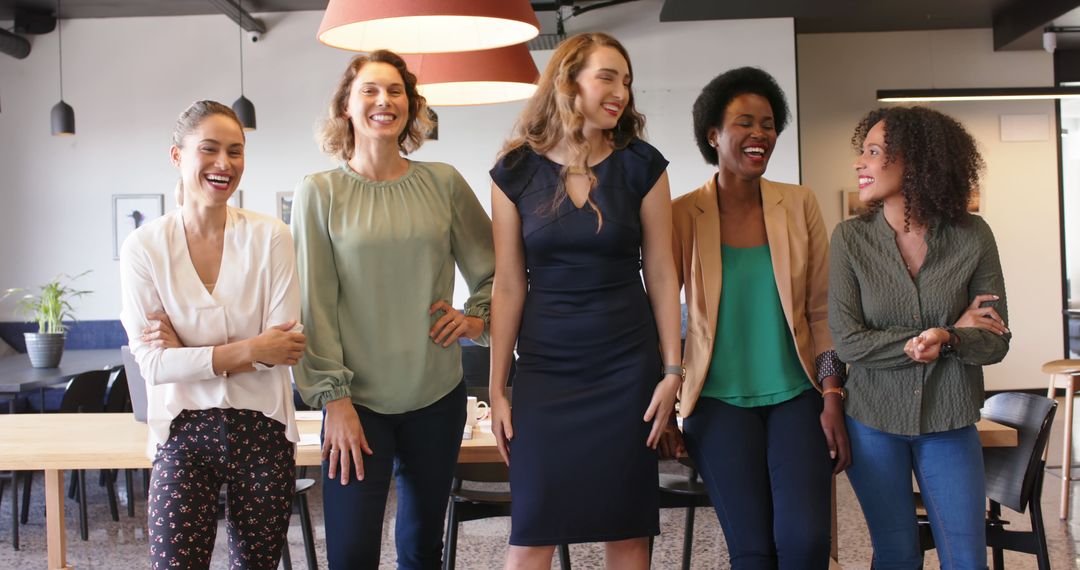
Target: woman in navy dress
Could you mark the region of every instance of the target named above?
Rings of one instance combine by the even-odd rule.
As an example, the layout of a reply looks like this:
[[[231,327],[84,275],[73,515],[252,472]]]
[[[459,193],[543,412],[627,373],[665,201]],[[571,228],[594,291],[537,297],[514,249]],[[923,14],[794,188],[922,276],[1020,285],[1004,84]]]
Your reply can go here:
[[[664,156],[639,138],[645,119],[635,111],[631,89],[632,74],[626,50],[612,37],[594,32],[571,37],[557,48],[491,175],[496,267],[491,316],[493,430],[510,473],[513,502],[508,568],[550,568],[554,544],[604,541],[608,568],[648,568],[648,537],[658,534],[657,449],[682,381],[679,351],[679,303],[672,256],[670,195]],[[519,357],[514,384],[513,414],[504,390],[516,340]]]

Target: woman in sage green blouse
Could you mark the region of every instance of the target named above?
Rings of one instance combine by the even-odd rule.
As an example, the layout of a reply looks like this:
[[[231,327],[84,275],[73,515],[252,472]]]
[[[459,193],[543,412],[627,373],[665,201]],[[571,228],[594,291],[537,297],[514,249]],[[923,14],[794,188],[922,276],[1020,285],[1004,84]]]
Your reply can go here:
[[[981,447],[975,426],[984,400],[982,366],[999,362],[1010,348],[1004,284],[994,236],[983,219],[966,211],[984,165],[973,139],[958,122],[939,112],[923,107],[892,107],[871,112],[858,124],[852,141],[860,153],[855,163],[860,200],[871,205],[866,214],[838,225],[833,233],[830,270],[829,323],[838,354],[851,368],[848,382],[847,421],[854,461],[847,473],[865,514],[874,547],[874,565],[878,570],[919,568],[923,562],[917,535],[912,477],[914,471],[927,510],[943,570],[985,568],[984,481]]]
[[[843,413],[842,366],[834,351],[827,324],[828,238],[814,194],[807,188],[763,179],[769,158],[789,117],[785,96],[773,77],[758,68],[743,67],[719,75],[702,90],[693,107],[694,133],[703,158],[718,171],[700,188],[673,201],[675,263],[688,308],[684,363],[686,374],[680,397],[686,446],[703,479],[724,532],[733,569],[823,570],[829,567],[830,535],[830,485],[832,473],[843,471],[849,460]]]
[[[302,295],[302,318],[309,341],[303,364],[294,368],[296,382],[306,403],[324,410],[323,439],[324,493],[328,557],[331,568],[370,570],[379,567],[384,509],[390,481],[396,474],[398,498],[396,536],[398,568],[438,568],[441,559],[443,521],[465,421],[466,405],[458,337],[485,342],[494,266],[491,223],[471,188],[450,164],[410,161],[402,155],[418,149],[430,127],[426,103],[404,61],[392,52],[378,51],[353,58],[338,84],[321,138],[322,149],[342,162],[339,168],[307,176],[296,189],[292,214]],[[456,263],[472,291],[463,313],[452,307]]]

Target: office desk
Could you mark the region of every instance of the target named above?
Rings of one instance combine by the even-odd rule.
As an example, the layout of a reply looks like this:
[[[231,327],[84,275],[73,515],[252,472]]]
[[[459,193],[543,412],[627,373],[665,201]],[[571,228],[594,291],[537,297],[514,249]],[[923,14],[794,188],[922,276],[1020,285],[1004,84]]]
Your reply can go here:
[[[71,568],[66,562],[66,535],[64,511],[64,469],[99,469],[150,468],[150,461],[145,455],[148,425],[134,421],[133,414],[19,414],[0,416],[0,470],[45,470],[48,564],[48,570],[65,570]],[[460,463],[493,463],[501,461],[492,434],[477,431],[472,440],[463,440],[459,458]],[[980,421],[978,427],[983,446],[1016,446],[1017,434],[1014,429],[988,421]],[[313,445],[298,447],[297,464],[312,466],[321,464],[319,446]],[[319,434],[320,420],[297,421],[300,434]]]
[[[119,349],[96,349],[92,350],[65,350],[59,368],[33,368],[26,354],[11,355],[0,359],[0,396],[15,396],[64,383],[75,375],[88,371],[107,369],[121,364],[121,357]],[[10,404],[14,413],[14,397]]]
[[[64,469],[101,469],[150,468],[151,462],[145,455],[148,428],[146,424],[136,422],[132,414],[21,414],[0,416],[0,470],[45,470],[48,570],[62,570],[70,568],[66,560],[66,535],[64,511]],[[476,432],[472,440],[463,440],[459,463],[488,463],[501,461],[492,434]],[[322,464],[318,445],[298,446],[297,465],[315,466]],[[300,434],[319,434],[321,421],[297,421]]]

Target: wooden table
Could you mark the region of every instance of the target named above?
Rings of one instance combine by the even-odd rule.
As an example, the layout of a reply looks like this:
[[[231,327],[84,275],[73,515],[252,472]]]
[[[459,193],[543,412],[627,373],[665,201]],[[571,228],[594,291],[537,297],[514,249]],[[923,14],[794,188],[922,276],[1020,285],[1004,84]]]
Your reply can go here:
[[[45,470],[46,522],[48,557],[48,569],[63,570],[71,568],[66,559],[66,535],[64,511],[64,469],[99,469],[150,468],[151,462],[145,455],[148,426],[135,421],[133,415],[129,414],[17,414],[0,416],[0,470]],[[489,463],[501,461],[492,434],[477,431],[472,440],[463,440],[459,463]],[[298,446],[297,465],[315,466],[322,464],[318,445]],[[300,434],[319,434],[321,421],[297,421]]]
[[[0,359],[0,396],[15,396],[43,388],[51,387],[65,382],[73,376],[87,371],[107,369],[121,364],[121,355],[119,349],[94,349],[92,350],[65,350],[59,366],[55,368],[33,368],[26,354],[11,355]],[[10,411],[14,413],[14,398],[12,398]]]
[[[145,455],[148,428],[146,424],[136,422],[131,414],[16,414],[0,416],[0,470],[45,470],[48,570],[64,570],[72,568],[66,561],[66,535],[64,511],[64,469],[99,469],[150,468],[151,462]],[[492,434],[477,431],[472,440],[463,440],[459,458],[460,463],[493,463],[501,461]],[[978,425],[980,437],[984,446],[1017,446],[1017,433],[1014,429],[988,421],[980,421]],[[297,464],[310,466],[321,465],[321,458],[318,445],[298,447]],[[319,434],[320,420],[297,421],[300,434]]]

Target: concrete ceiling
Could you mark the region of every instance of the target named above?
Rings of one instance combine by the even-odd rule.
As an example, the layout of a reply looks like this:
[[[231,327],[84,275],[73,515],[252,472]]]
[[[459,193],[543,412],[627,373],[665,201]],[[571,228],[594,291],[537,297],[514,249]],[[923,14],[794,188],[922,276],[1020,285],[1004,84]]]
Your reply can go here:
[[[1040,49],[1042,28],[1057,22],[1080,22],[1080,13],[1075,12],[1080,0],[768,0],[764,1],[704,0],[665,0],[660,21],[795,17],[797,33],[860,32],[994,27],[997,49]],[[219,6],[233,0],[63,0],[63,18],[96,18],[214,14],[221,13]],[[245,0],[242,7],[250,13],[325,9],[328,0]],[[18,9],[49,13],[55,12],[56,0],[0,0],[0,20],[11,20]],[[560,4],[586,7],[607,2],[591,0],[532,0],[534,7],[541,11]],[[1058,44],[1070,48],[1071,37],[1061,36]],[[1073,34],[1076,40],[1080,45],[1080,34]]]

